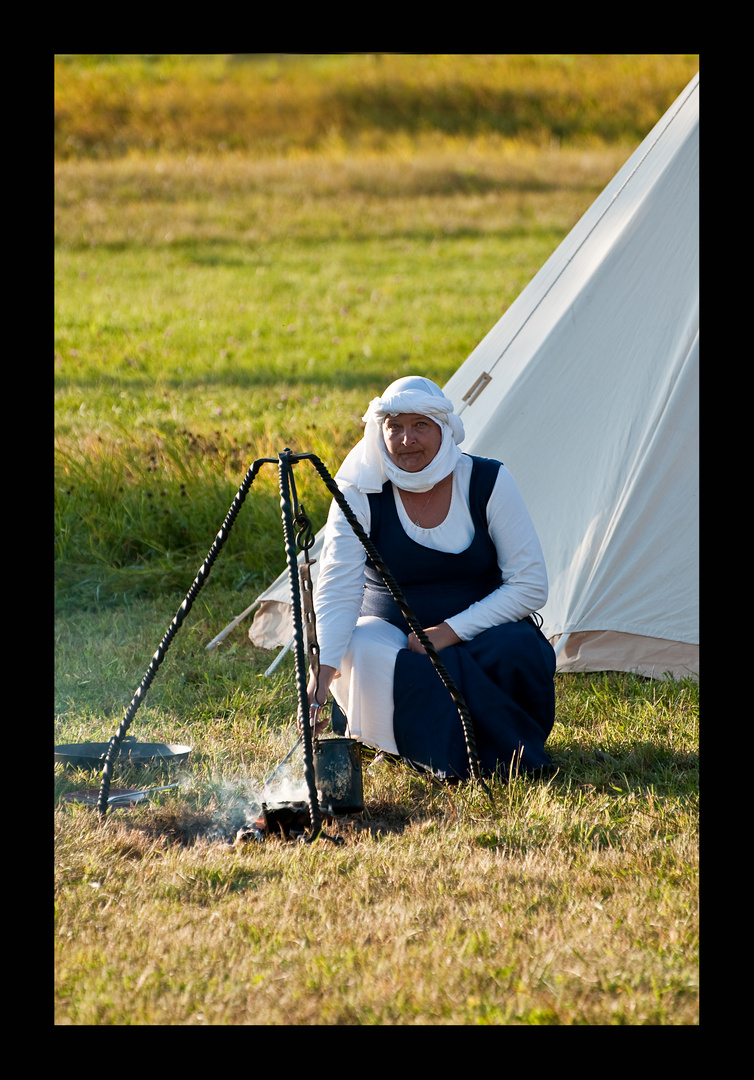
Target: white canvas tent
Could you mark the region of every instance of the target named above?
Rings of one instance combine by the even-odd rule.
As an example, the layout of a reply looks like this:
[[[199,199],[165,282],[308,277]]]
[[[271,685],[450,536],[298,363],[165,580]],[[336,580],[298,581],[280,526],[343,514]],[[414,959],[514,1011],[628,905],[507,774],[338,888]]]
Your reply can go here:
[[[698,675],[699,620],[698,613],[698,73],[526,288],[443,388],[466,425],[465,452],[502,459],[517,480],[542,542],[551,586],[542,628],[555,647],[560,671],[622,670],[656,677]],[[249,634],[253,642],[266,648],[289,643],[292,631],[289,582],[285,573],[262,596]]]

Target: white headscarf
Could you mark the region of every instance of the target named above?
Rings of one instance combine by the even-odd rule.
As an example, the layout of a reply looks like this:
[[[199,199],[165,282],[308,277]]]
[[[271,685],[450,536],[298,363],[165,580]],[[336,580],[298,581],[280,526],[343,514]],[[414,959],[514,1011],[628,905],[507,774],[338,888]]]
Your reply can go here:
[[[463,422],[454,413],[454,405],[432,381],[423,377],[409,376],[397,380],[388,386],[382,397],[372,400],[363,419],[367,423],[362,440],[347,456],[337,474],[335,479],[347,481],[367,493],[380,491],[386,480],[390,480],[402,489],[415,492],[428,491],[453,471],[462,453],[458,445],[465,437]],[[442,443],[434,459],[421,471],[412,473],[399,468],[389,457],[382,434],[382,422],[387,415],[410,413],[428,416],[442,428]]]

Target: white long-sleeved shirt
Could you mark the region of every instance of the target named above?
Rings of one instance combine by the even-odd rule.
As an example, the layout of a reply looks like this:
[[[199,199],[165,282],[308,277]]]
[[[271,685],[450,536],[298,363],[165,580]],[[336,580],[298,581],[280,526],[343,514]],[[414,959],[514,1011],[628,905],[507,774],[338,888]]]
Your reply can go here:
[[[502,465],[487,506],[487,525],[497,553],[503,584],[487,596],[446,620],[461,640],[470,640],[491,626],[523,619],[544,604],[548,593],[547,575],[540,543],[518,487],[508,469]],[[366,552],[334,501],[328,517],[314,599],[321,664],[339,669],[361,609],[365,576]],[[471,457],[463,455],[454,471],[451,504],[445,520],[435,528],[425,529],[414,525],[406,513],[398,492],[394,487],[395,502],[400,521],[408,536],[425,547],[456,554],[466,550],[473,538],[474,529],[469,506],[469,485],[472,468]],[[370,530],[371,516],[368,496],[351,485],[341,484],[341,490],[367,534]]]

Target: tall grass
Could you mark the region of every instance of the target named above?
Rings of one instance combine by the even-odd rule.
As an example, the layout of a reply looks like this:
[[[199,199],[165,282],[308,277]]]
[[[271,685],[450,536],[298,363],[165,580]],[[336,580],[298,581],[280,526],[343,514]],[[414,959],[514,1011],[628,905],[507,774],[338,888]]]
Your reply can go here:
[[[667,108],[699,66],[694,55],[444,55],[362,54],[313,56],[58,56],[55,67],[55,146],[58,157],[122,155],[132,151],[212,152],[230,150],[285,153],[327,149],[390,148],[399,137],[436,141],[445,137],[520,138],[545,146],[554,139],[566,142],[637,141]]]
[[[60,57],[56,63],[55,446],[56,620],[55,743],[109,739],[212,541],[248,464],[284,448],[315,452],[333,470],[358,437],[364,405],[394,377],[414,371],[444,382],[525,286],[695,70],[697,57],[115,57]],[[557,718],[550,744],[557,772],[544,781],[498,780],[491,805],[473,785],[448,789],[367,755],[364,815],[337,822],[344,845],[234,842],[235,825],[295,739],[293,659],[265,678],[271,655],[250,646],[243,626],[210,655],[205,644],[283,568],[277,477],[261,472],[225,547],[133,722],[137,739],[188,743],[194,750],[184,771],[118,772],[116,784],[156,785],[178,777],[183,785],[100,824],[92,811],[62,796],[97,783],[90,774],[55,769],[55,995],[57,1024],[685,1025],[698,1023],[698,685],[612,673],[556,676]],[[317,528],[329,502],[312,471],[296,466],[297,489]]]

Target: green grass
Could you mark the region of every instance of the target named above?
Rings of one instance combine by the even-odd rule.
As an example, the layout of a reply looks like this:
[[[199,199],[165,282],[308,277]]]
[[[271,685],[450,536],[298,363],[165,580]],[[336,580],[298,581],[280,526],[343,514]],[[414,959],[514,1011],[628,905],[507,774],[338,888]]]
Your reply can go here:
[[[56,326],[57,603],[95,601],[190,582],[250,462],[285,448],[316,453],[333,472],[358,437],[365,404],[398,375],[424,372],[442,385],[522,289],[622,162],[628,151],[535,153],[524,149],[509,158],[479,153],[461,166],[451,154],[432,154],[404,169],[393,161],[356,160],[344,165],[324,159],[301,165],[228,157],[198,169],[176,159],[60,164],[57,171]],[[261,476],[216,573],[229,584],[249,573],[250,589],[270,580],[282,567],[265,544],[275,503],[275,480]],[[302,498],[318,526],[327,510],[322,488],[302,474]],[[480,191],[455,184],[453,178],[474,173]],[[256,207],[248,187],[259,190]]]
[[[270,658],[247,645],[241,629],[214,655],[203,645],[248,598],[209,582],[168,655],[131,730],[140,738],[185,742],[195,747],[190,766],[179,773],[186,786],[130,814],[114,812],[101,828],[93,812],[58,802],[64,792],[90,786],[95,778],[56,771],[56,1014],[59,1023],[697,1023],[697,941],[698,689],[694,684],[651,684],[624,676],[557,676],[558,718],[550,744],[559,772],[551,783],[496,784],[492,808],[473,788],[443,792],[389,765],[365,776],[366,812],[362,820],[340,822],[347,852],[320,843],[317,854],[270,839],[262,846],[229,847],[223,830],[292,744],[295,701],[290,660],[269,680],[260,677]],[[109,738],[181,596],[165,594],[158,600],[64,614],[56,628],[56,742]],[[156,785],[175,778],[154,769],[145,775],[119,774],[117,783]]]
[[[259,677],[269,657],[236,641],[212,656],[202,655],[213,611],[202,607],[177,640],[134,726],[141,739],[169,738],[195,746],[192,764],[177,774],[185,786],[131,812],[113,811],[103,827],[92,810],[57,802],[64,792],[87,786],[86,775],[56,773],[56,1012],[58,1024],[696,1024],[698,1017],[698,774],[697,685],[654,682],[617,674],[557,676],[558,718],[550,744],[558,772],[549,781],[495,783],[493,806],[476,787],[444,789],[394,766],[365,759],[365,815],[338,822],[345,844],[231,843],[241,810],[295,739],[290,715],[295,707],[290,657],[267,681]],[[58,628],[58,739],[107,738],[161,624],[158,603],[68,620]],[[169,782],[169,774],[154,770],[122,781],[150,785]]]
[[[515,298],[621,165],[643,133],[692,75],[697,58],[544,58],[422,61],[420,79],[410,61],[337,59],[117,58],[65,60],[56,73],[55,330],[55,743],[110,739],[218,529],[248,465],[285,447],[317,453],[333,472],[356,439],[366,403],[394,377],[416,371],[443,383]],[[244,624],[213,654],[204,646],[284,568],[276,470],[268,467],[253,486],[233,531],[134,719],[130,734],[194,747],[179,788],[99,823],[95,812],[61,796],[99,783],[96,776],[54,769],[56,1024],[694,1025],[698,1023],[698,684],[606,673],[556,676],[557,720],[549,745],[558,771],[547,781],[495,783],[492,806],[474,785],[445,789],[388,763],[365,762],[365,814],[338,822],[345,844],[232,843],[236,825],[295,739],[293,659],[263,677],[273,656],[250,646]],[[235,150],[218,151],[217,121],[255,93],[269,119],[270,93],[286,106],[274,134],[239,132]],[[296,466],[297,488],[317,527],[329,501],[312,470]],[[499,125],[502,78],[515,101],[533,103],[506,134]],[[118,773],[116,783],[158,785],[176,774],[152,769]],[[339,102],[329,134],[317,114],[323,103]]]

